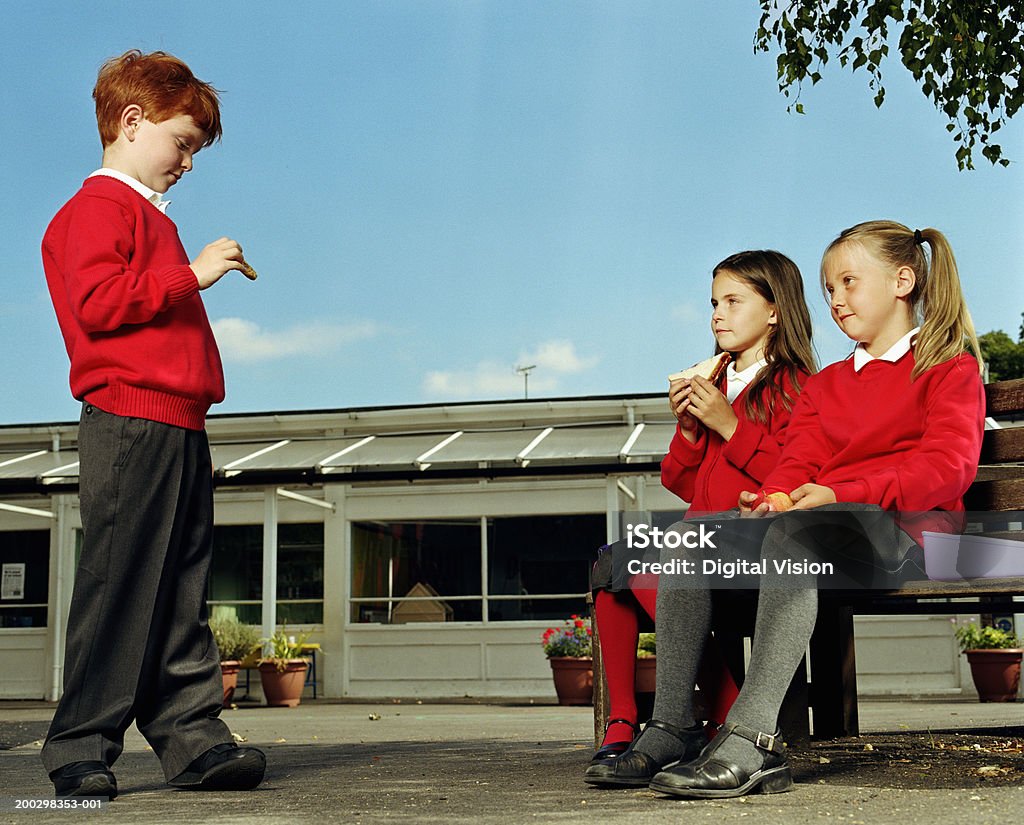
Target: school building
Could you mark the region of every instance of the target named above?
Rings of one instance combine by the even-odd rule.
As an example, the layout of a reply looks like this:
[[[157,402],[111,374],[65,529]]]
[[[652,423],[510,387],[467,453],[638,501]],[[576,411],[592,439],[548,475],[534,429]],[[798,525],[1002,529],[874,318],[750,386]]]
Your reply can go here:
[[[330,697],[553,697],[552,678],[539,641],[542,630],[584,610],[589,571],[598,546],[619,536],[623,513],[643,513],[668,524],[687,506],[660,486],[659,464],[675,428],[663,394],[216,415],[207,422],[216,472],[215,549],[209,592],[210,610],[233,613],[268,636],[280,626],[320,644],[317,660],[318,695]],[[61,691],[64,631],[81,535],[77,488],[76,422],[0,426],[0,698],[56,699]],[[972,681],[953,639],[951,615],[857,618],[858,681],[863,694],[972,694]]]

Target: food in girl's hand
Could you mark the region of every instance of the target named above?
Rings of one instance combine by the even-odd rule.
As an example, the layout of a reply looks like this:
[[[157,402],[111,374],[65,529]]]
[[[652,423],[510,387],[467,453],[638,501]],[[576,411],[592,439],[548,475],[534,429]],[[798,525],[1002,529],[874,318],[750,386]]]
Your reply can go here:
[[[726,368],[732,358],[728,352],[722,352],[687,369],[668,375],[670,384],[682,379],[691,379],[697,376],[703,377],[714,385],[725,375]]]
[[[793,507],[794,503],[790,496],[784,492],[776,492],[768,494],[761,491],[755,501],[750,507],[755,510],[761,503],[768,503],[769,507],[769,512],[785,512]]]
[[[775,492],[766,496],[766,499],[769,504],[770,511],[779,512],[784,512],[790,509],[794,506],[794,502],[789,495],[783,492]]]
[[[243,260],[240,262],[241,266],[240,271],[249,279],[253,281],[257,279],[257,274],[253,267],[248,263]]]

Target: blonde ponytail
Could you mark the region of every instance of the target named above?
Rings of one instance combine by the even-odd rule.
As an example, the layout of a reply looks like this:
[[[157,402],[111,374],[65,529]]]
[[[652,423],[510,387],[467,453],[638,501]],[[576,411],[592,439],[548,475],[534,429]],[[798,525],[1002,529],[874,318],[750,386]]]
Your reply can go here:
[[[915,344],[915,368],[912,377],[916,378],[932,367],[958,355],[967,350],[973,353],[981,365],[980,350],[974,326],[964,298],[953,251],[944,235],[936,229],[929,228],[919,231],[919,237],[931,248],[931,266],[918,290],[919,299],[915,304],[921,320],[921,328]],[[919,285],[921,277],[918,273]]]

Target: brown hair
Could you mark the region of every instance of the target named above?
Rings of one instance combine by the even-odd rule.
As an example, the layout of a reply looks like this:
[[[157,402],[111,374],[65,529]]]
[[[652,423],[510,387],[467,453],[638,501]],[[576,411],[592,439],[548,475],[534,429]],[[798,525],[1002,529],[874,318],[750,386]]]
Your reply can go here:
[[[895,269],[906,266],[914,271],[916,284],[908,297],[912,313],[921,328],[914,342],[915,366],[911,377],[915,379],[929,369],[967,351],[971,351],[980,361],[980,350],[973,323],[965,301],[952,248],[943,234],[938,229],[930,228],[915,231],[895,221],[868,221],[844,230],[826,249],[822,259],[821,276],[824,288],[825,264],[831,252],[843,244],[856,242],[875,259]],[[931,251],[930,260],[924,246],[927,242]]]
[[[205,148],[221,138],[221,128],[218,92],[213,86],[198,79],[183,61],[160,50],[146,55],[136,49],[106,61],[101,68],[93,92],[100,135],[104,148],[117,139],[121,114],[127,106],[135,104],[141,107],[145,118],[153,123],[159,123],[179,115],[189,115],[206,135]]]
[[[768,366],[759,372],[748,388],[745,403],[747,417],[765,424],[774,412],[776,399],[780,399],[786,410],[791,410],[795,399],[786,389],[782,376],[787,376],[797,394],[801,391],[800,373],[815,373],[817,368],[811,344],[812,325],[804,294],[801,274],[796,264],[784,254],[771,250],[755,250],[735,253],[714,266],[713,277],[726,272],[745,282],[766,301],[774,305],[777,321],[769,329],[764,355]]]

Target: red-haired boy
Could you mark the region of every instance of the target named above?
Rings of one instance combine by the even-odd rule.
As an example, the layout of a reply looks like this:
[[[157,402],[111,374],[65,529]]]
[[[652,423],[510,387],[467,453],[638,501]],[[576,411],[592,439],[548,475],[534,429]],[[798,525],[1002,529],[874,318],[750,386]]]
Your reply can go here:
[[[70,390],[83,404],[79,433],[80,495],[83,541],[68,620],[63,693],[41,754],[57,795],[117,796],[117,783],[110,768],[122,751],[124,732],[134,720],[159,758],[170,785],[193,789],[244,790],[260,784],[265,768],[265,755],[255,748],[238,748],[220,716],[222,692],[217,650],[206,620],[206,581],[211,555],[213,497],[210,451],[204,428],[207,410],[224,397],[222,363],[199,293],[242,264],[242,250],[235,241],[221,237],[190,262],[161,196],[192,168],[193,155],[221,137],[217,90],[196,78],[183,62],[165,53],[131,51],[103,65],[93,93],[103,148],[103,168],[91,175],[51,221],[41,245],[45,275],[70,360]]]

